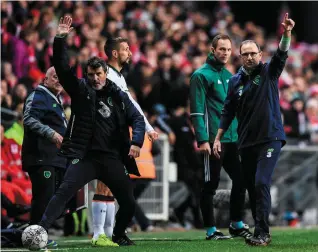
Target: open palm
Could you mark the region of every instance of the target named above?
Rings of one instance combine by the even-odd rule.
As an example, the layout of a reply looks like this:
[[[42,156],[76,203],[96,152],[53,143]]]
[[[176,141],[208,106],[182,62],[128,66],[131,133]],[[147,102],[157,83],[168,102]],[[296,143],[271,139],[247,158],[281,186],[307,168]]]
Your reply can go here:
[[[69,34],[73,29],[73,27],[71,27],[72,22],[72,18],[69,16],[64,16],[66,17],[61,17],[60,20],[57,31],[57,35],[63,35],[61,36]]]

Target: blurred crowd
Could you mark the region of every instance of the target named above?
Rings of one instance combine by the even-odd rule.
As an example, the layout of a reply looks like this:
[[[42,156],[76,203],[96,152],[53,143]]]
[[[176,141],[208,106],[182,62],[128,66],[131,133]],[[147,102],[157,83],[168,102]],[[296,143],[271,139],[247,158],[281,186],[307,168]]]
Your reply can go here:
[[[168,133],[170,143],[176,151],[174,157],[179,166],[193,166],[197,163],[186,162],[181,156],[185,154],[183,149],[187,141],[179,138],[184,137],[184,131],[179,130],[185,123],[190,127],[188,113],[188,102],[189,82],[191,74],[204,63],[211,46],[211,39],[218,33],[227,33],[232,39],[232,56],[226,68],[234,74],[240,66],[239,45],[244,39],[255,39],[263,51],[263,61],[268,61],[278,46],[281,34],[278,23],[276,31],[268,31],[250,21],[242,25],[235,21],[235,13],[231,12],[230,4],[225,1],[219,2],[216,8],[209,13],[198,8],[195,1],[176,2],[144,1],[133,2],[115,1],[111,2],[91,1],[21,1],[14,2],[3,1],[1,5],[1,99],[2,123],[7,131],[3,138],[13,139],[20,147],[23,134],[22,111],[24,101],[27,96],[44,78],[44,74],[51,64],[53,50],[52,46],[60,16],[67,14],[72,16],[74,29],[67,41],[69,52],[69,62],[75,74],[83,78],[85,63],[91,56],[98,56],[108,60],[103,48],[108,37],[117,36],[128,38],[132,54],[132,63],[123,70],[130,90],[153,124],[163,132]],[[288,60],[279,82],[281,106],[285,129],[290,144],[297,144],[301,142],[307,144],[318,144],[318,45],[298,41],[294,33]],[[70,98],[64,93],[63,98],[66,114],[70,113]],[[191,148],[195,153],[196,149],[194,137],[190,136]],[[178,119],[181,115],[184,120],[180,123]],[[179,171],[179,176],[187,176]],[[8,177],[3,175],[3,180]]]

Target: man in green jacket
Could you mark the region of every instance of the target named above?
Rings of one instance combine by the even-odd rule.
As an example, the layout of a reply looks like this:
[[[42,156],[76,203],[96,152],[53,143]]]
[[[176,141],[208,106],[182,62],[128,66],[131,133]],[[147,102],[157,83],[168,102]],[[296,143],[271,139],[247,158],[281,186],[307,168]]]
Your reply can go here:
[[[238,151],[236,143],[238,138],[237,133],[237,123],[236,118],[222,138],[222,150],[221,159],[217,159],[211,152],[211,142],[213,144],[218,128],[223,104],[227,94],[228,82],[232,74],[224,67],[231,55],[231,41],[228,35],[219,34],[212,41],[211,51],[208,56],[205,64],[195,71],[191,77],[190,84],[190,97],[191,117],[200,151],[204,154],[205,180],[200,201],[200,205],[203,217],[204,224],[207,229],[206,240],[230,239],[231,236],[227,236],[217,230],[215,224],[213,198],[219,185],[221,167],[222,165],[232,180],[232,187],[230,199],[230,217],[231,221],[229,231],[232,236],[239,236],[246,238],[252,235],[249,231],[248,225],[244,224],[242,220],[243,210],[245,197],[245,193]]]

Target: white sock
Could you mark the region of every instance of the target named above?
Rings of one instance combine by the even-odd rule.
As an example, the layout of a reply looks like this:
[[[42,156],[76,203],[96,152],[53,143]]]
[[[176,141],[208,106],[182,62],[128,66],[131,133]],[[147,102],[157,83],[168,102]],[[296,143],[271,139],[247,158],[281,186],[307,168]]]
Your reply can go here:
[[[94,234],[93,238],[96,239],[98,239],[99,235],[104,234],[104,228],[107,206],[106,202],[98,201],[93,201],[92,203],[93,221],[93,226]]]
[[[107,202],[107,212],[105,218],[104,231],[107,237],[112,237],[114,225],[115,219],[115,202]]]

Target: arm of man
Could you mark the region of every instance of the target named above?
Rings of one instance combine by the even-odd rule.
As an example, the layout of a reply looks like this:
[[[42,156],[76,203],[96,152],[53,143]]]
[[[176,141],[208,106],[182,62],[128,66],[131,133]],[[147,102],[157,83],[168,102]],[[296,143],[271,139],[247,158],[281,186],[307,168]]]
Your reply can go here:
[[[279,47],[269,63],[269,72],[270,76],[274,79],[278,79],[282,72],[285,66],[288,57],[287,53],[289,49],[291,41],[291,31],[296,23],[293,20],[288,18],[288,13],[286,13],[282,24],[284,28],[284,32],[280,42]]]
[[[71,25],[72,23],[72,18],[68,16],[60,18],[60,22],[58,27],[57,34],[54,39],[53,48],[53,65],[55,69],[61,84],[65,90],[71,97],[71,98],[75,96],[78,92],[81,84],[83,85],[73,73],[70,68],[66,45],[66,38],[69,33],[72,29]]]
[[[58,142],[62,142],[63,138],[62,136],[61,136],[51,128],[47,125],[44,125],[41,121],[41,120],[45,115],[47,108],[46,100],[44,96],[39,95],[34,91],[26,100],[25,104],[25,108],[24,112],[23,117],[24,128],[29,130],[35,133],[40,136],[45,138],[57,144]]]
[[[126,117],[129,124],[132,128],[132,139],[131,144],[140,148],[142,147],[144,141],[145,129],[145,123],[144,118],[136,108],[129,98],[127,93],[125,92],[119,91],[121,92],[122,100],[124,103],[125,108],[126,112]]]
[[[190,114],[193,125],[195,132],[195,136],[198,143],[200,145],[204,143],[209,142],[209,135],[204,117],[206,112],[206,102],[207,88],[207,84],[205,78],[200,74],[195,73],[191,76],[190,83]]]
[[[151,126],[143,112],[140,106],[133,98],[129,92],[128,90],[127,92],[126,92],[130,100],[139,112],[144,118],[145,124],[145,128],[147,133],[153,131],[154,131],[153,127]]]
[[[228,90],[227,94],[221,114],[220,123],[218,131],[214,141],[213,147],[213,151],[214,155],[218,158],[220,158],[221,146],[221,140],[224,134],[227,130],[231,124],[235,116],[235,112],[236,112],[234,100],[235,98],[235,90],[233,86],[233,77],[229,80],[228,86]]]

